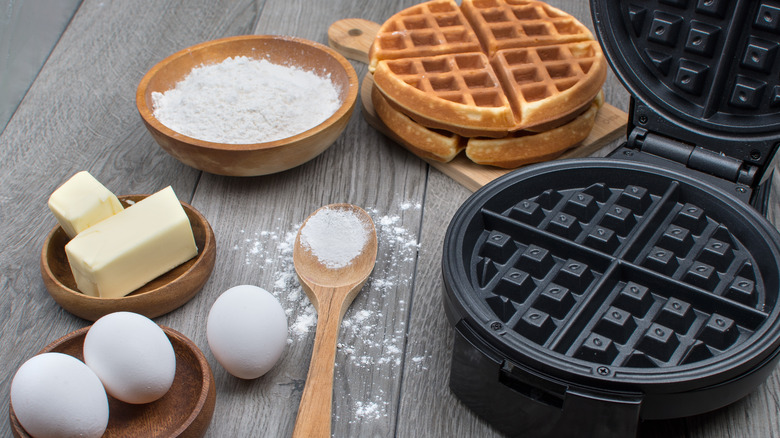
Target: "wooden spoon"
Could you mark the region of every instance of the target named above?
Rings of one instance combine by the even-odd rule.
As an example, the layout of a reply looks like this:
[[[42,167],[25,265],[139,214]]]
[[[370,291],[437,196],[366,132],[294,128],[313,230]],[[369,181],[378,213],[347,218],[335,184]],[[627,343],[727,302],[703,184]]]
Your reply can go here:
[[[331,437],[331,416],[335,359],[339,329],[344,314],[356,295],[361,289],[375,265],[377,248],[376,230],[370,216],[363,210],[351,204],[332,204],[320,208],[307,218],[301,227],[296,238],[293,251],[294,266],[302,286],[317,311],[318,319],[312,356],[293,434],[295,438]],[[301,241],[301,232],[309,221],[323,209],[350,210],[364,223],[368,232],[362,252],[345,266],[337,268],[328,267],[305,245]]]

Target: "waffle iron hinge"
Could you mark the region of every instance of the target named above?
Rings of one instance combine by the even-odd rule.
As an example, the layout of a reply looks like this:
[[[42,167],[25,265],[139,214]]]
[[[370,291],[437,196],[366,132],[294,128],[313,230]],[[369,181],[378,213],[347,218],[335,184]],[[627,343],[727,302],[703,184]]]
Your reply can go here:
[[[634,127],[628,137],[626,147],[637,150],[671,160],[681,164],[688,168],[709,174],[732,182],[746,185],[752,187],[756,181],[758,170],[756,166],[750,165],[741,160],[698,146],[686,143],[648,131],[642,128]]]

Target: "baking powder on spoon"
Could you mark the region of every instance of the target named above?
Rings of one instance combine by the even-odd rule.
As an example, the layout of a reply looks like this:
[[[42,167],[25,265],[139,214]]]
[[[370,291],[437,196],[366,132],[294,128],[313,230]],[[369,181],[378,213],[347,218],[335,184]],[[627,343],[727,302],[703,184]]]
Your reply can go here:
[[[363,250],[368,240],[369,232],[367,225],[353,210],[347,209],[326,207],[319,210],[307,220],[300,232],[300,238],[301,244],[312,252],[322,264],[331,269],[338,269],[349,265]]]

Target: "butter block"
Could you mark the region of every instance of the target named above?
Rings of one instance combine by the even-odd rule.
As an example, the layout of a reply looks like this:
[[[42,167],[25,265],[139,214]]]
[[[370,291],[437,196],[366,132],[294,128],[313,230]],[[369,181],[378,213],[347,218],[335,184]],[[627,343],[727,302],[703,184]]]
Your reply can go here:
[[[85,170],[77,173],[52,193],[48,201],[48,206],[67,235],[72,238],[82,231],[99,222],[123,210],[121,203],[116,196]]]
[[[81,232],[64,247],[79,290],[89,296],[116,298],[124,296],[195,256],[198,252],[189,220],[172,188],[169,186]]]

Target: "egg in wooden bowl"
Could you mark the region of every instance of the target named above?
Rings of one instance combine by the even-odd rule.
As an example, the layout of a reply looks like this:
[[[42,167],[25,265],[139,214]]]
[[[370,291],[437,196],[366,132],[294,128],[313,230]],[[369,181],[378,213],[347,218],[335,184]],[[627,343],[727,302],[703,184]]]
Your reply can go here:
[[[214,413],[216,398],[216,387],[212,371],[206,358],[196,344],[180,332],[165,326],[159,326],[169,340],[175,356],[175,378],[164,396],[150,403],[132,404],[107,396],[108,421],[103,437],[200,437],[205,435]],[[36,357],[56,353],[69,356],[83,362],[85,339],[92,326],[88,326],[65,335],[45,347]],[[31,434],[23,426],[15,408],[24,410],[26,419],[39,414],[24,404],[15,406],[14,400],[9,400],[9,417],[13,436],[19,438],[30,438]],[[75,398],[63,396],[67,384],[57,388],[42,388],[43,382],[51,382],[51,376],[38,373],[35,387],[44,391],[54,391],[58,397],[49,397],[49,401],[44,407],[54,407],[60,401]],[[56,370],[57,374],[65,377],[72,388],[77,376],[68,375],[67,370]],[[83,386],[79,388],[77,400],[83,400],[86,396]],[[38,418],[36,422],[50,423],[49,418]],[[37,398],[26,393],[26,401]],[[78,412],[81,406],[73,406],[72,412]],[[44,369],[37,367],[38,371],[53,371]],[[83,430],[83,424],[76,427]]]
[[[309,161],[330,147],[343,132],[354,108],[359,88],[357,76],[351,64],[342,56],[327,46],[300,38],[270,35],[245,35],[205,42],[180,51],[166,58],[150,69],[138,84],[136,104],[144,123],[155,140],[166,152],[185,164],[210,173],[231,176],[256,176],[284,171]]]

